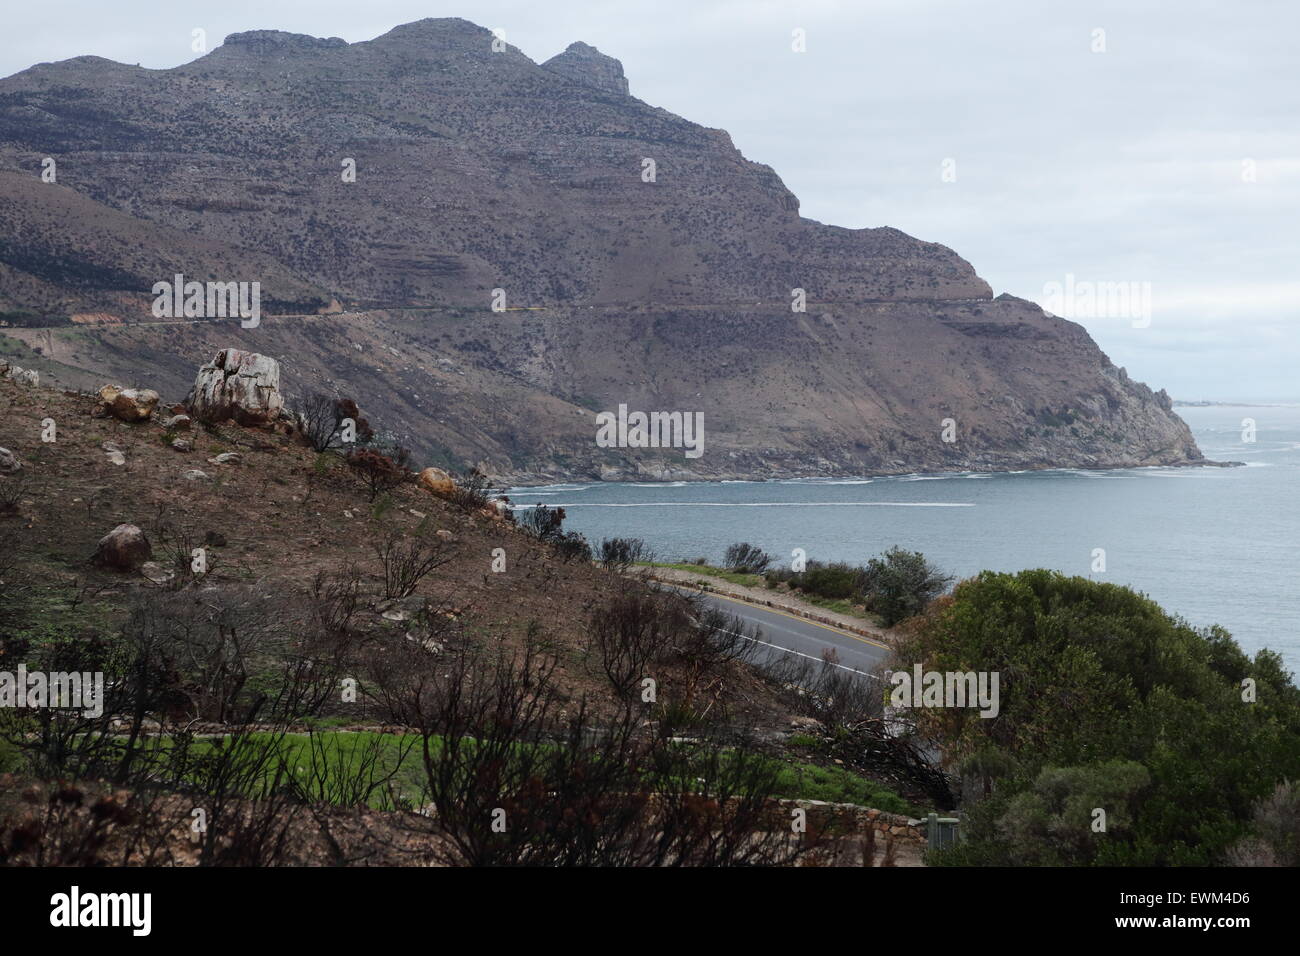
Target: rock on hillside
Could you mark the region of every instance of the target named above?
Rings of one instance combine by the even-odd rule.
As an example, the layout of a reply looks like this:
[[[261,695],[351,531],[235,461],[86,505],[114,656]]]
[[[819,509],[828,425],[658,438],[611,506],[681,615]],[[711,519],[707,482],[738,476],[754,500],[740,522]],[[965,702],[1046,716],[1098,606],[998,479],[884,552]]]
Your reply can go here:
[[[574,42],[564,51],[544,63],[543,67],[591,87],[607,92],[625,95],[629,94],[629,85],[619,61],[602,53],[594,47],[582,42]]]
[[[266,356],[234,349],[223,349],[209,362],[201,367],[185,404],[191,415],[202,422],[213,423],[232,420],[241,425],[266,425],[274,422],[283,409],[284,401],[279,389],[280,369],[278,362]]]

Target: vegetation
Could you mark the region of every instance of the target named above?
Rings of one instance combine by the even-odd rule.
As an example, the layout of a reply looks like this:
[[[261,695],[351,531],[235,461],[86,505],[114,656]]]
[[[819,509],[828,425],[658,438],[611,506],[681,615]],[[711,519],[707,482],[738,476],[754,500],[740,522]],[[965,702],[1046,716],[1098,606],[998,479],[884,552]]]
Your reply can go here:
[[[1125,588],[1037,569],[1013,575],[986,572],[966,582],[908,627],[897,653],[903,668],[920,661],[930,670],[992,672],[1000,674],[1000,713],[992,720],[964,708],[924,708],[911,712],[920,730],[939,739],[960,768],[968,801],[964,844],[938,856],[939,862],[989,864],[1203,865],[1223,861],[1231,848],[1253,835],[1276,832],[1253,815],[1282,782],[1300,776],[1300,694],[1275,652],[1263,651],[1249,659],[1222,628],[1198,630],[1166,614],[1154,602]],[[1105,811],[1105,831],[1096,830],[1097,810]]]
[[[626,573],[633,565],[647,563],[652,560],[652,553],[643,540],[638,538],[616,538],[603,539],[600,545],[598,559],[604,567],[617,573]]]
[[[871,558],[864,573],[863,590],[866,606],[879,614],[885,626],[891,626],[920,612],[932,600],[945,590],[952,581],[952,577],[941,573],[918,552],[911,552],[894,546],[880,558]]]
[[[410,450],[398,445],[388,454],[373,448],[350,449],[345,458],[346,464],[367,492],[369,501],[373,502],[379,495],[392,490],[411,480],[410,461]]]
[[[521,529],[551,546],[555,553],[565,561],[591,561],[593,557],[590,546],[584,536],[576,532],[566,532],[563,528],[565,513],[562,508],[552,508],[540,504],[516,513],[515,520]]]
[[[731,545],[727,548],[724,559],[724,567],[730,570],[743,573],[761,574],[771,562],[771,556],[754,545],[742,542]]]
[[[351,421],[354,433],[352,443],[358,446],[367,445],[374,437],[374,432],[353,400],[346,398],[337,398],[317,392],[308,395],[300,402],[294,413],[294,421],[299,433],[308,446],[318,453],[346,445],[344,431],[346,422]]]
[[[400,599],[412,595],[419,583],[433,571],[451,561],[453,556],[442,539],[428,534],[421,528],[412,536],[391,530],[373,546],[380,563],[383,595],[387,599]]]
[[[490,494],[494,483],[476,466],[454,477],[454,491],[447,499],[466,512],[477,511],[488,507],[493,500]],[[509,502],[503,496],[502,501]]]
[[[59,412],[70,441],[56,449],[28,443],[21,475],[0,477],[22,520],[0,514],[0,658],[37,671],[98,671],[108,675],[103,710],[0,707],[0,772],[16,774],[17,786],[0,789],[0,863],[88,866],[128,862],[239,865],[439,862],[454,865],[768,865],[826,861],[846,839],[834,816],[796,834],[774,797],[799,797],[920,815],[922,808],[961,809],[963,842],[932,857],[950,865],[1295,865],[1300,859],[1300,693],[1273,653],[1247,658],[1222,629],[1195,630],[1133,591],[1043,571],[979,575],[940,597],[949,580],[919,554],[895,548],[861,566],[813,563],[795,574],[748,543],[729,548],[729,568],[675,567],[748,585],[797,588],[811,602],[860,602],[897,625],[894,669],[993,672],[1001,677],[997,718],[956,707],[887,708],[885,669],[866,675],[836,660],[756,653],[764,634],[715,606],[622,572],[653,557],[641,539],[605,538],[595,567],[585,538],[565,530],[563,509],[521,509],[517,524],[485,513],[490,483],[476,470],[459,476],[450,503],[409,484],[408,459],[379,441],[345,455],[302,447],[302,435],[213,428],[211,449],[241,447],[246,462],[226,469],[229,485],[147,479],[176,473],[176,454],[149,434],[128,438],[138,498],[115,495],[91,469],[47,467],[69,448],[97,448],[114,424]],[[155,566],[144,575],[108,571],[85,562],[99,534],[127,519],[146,529]],[[499,545],[508,557],[508,582],[485,560]],[[391,485],[367,475],[363,454],[376,456]],[[188,832],[194,810],[203,811],[204,828]],[[237,499],[248,515],[226,520]],[[334,403],[322,423],[350,409]]]
[[[894,547],[880,557],[870,559],[865,567],[853,566],[843,562],[827,563],[810,561],[802,572],[773,567],[764,574],[769,586],[785,583],[807,595],[831,601],[846,601],[860,605],[877,614],[882,624],[888,628],[920,612],[952,582],[951,576],[944,575],[921,554]]]

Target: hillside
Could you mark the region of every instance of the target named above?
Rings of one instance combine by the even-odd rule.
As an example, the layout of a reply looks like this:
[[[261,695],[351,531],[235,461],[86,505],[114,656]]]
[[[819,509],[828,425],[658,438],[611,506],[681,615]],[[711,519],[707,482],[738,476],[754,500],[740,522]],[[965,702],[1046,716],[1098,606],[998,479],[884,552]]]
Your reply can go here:
[[[652,800],[686,800],[650,813],[683,813],[698,826],[753,834],[710,862],[793,862],[815,852],[841,862],[874,852],[886,865],[918,863],[924,840],[913,816],[936,776],[915,769],[906,746],[882,755],[824,749],[819,687],[838,672],[782,658],[755,667],[753,628],[605,565],[490,508],[433,493],[411,475],[375,493],[341,452],[314,453],[285,419],[261,428],[176,420],[166,407],[129,424],[92,397],[0,379],[0,675],[98,671],[108,679],[99,711],[0,706],[1,863],[417,863],[514,862],[508,839],[487,860],[454,843],[455,834],[480,832],[483,817],[457,818],[451,809],[482,801],[566,815],[583,802],[625,799],[628,787],[654,788]],[[498,782],[472,775],[482,789],[450,797],[420,761],[420,745],[444,748],[436,759],[474,764],[495,733],[524,763]],[[636,817],[620,817],[602,861],[650,864],[639,804]],[[788,844],[786,800],[830,800],[813,810],[840,829]],[[566,775],[561,758],[618,775],[586,778],[560,800],[535,786],[537,775]],[[214,814],[212,836],[196,846],[176,820],[197,802]],[[246,829],[250,819],[297,834],[287,848]],[[54,820],[31,808],[47,793],[74,806]],[[878,717],[880,698],[872,691],[859,704]],[[311,777],[289,785],[273,775],[288,770]],[[640,697],[645,674],[653,674],[655,699]],[[616,680],[628,664],[638,693]],[[435,825],[421,809],[427,803],[443,809]],[[449,752],[458,740],[475,741],[466,755]],[[881,832],[879,845],[855,835]],[[716,801],[703,818],[695,803]]]
[[[217,347],[239,346],[277,357],[299,380],[370,397],[375,412],[431,462],[474,463],[510,479],[758,477],[945,469],[1098,467],[1199,462],[1202,455],[1165,396],[1127,378],[1079,326],[992,290],[956,252],[888,228],[848,230],[801,218],[795,198],[770,167],[743,158],[727,136],[639,101],[619,62],[582,43],[539,65],[513,47],[494,53],[488,30],[455,19],[417,21],[360,44],[266,31],[235,34],[210,53],[175,69],[152,71],[87,56],[33,67],[0,82],[0,301],[7,353],[56,382],[82,387],[102,376],[149,382],[171,394],[188,386],[187,372]],[[219,319],[156,321],[150,288],[177,273],[198,280],[262,282],[264,319],[258,329]],[[594,413],[618,407],[704,413],[705,453],[596,447]],[[40,181],[45,156],[57,163],[57,184]],[[807,312],[791,312],[793,289],[806,290]],[[941,440],[942,421],[956,421],[955,442]],[[508,312],[491,309],[498,288]]]

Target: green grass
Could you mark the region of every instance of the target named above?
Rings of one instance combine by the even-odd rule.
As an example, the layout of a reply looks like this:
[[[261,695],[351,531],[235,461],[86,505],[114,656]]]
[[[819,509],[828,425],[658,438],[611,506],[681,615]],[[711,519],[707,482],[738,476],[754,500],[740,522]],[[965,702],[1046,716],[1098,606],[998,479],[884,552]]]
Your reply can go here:
[[[765,579],[761,575],[736,572],[707,565],[701,565],[685,563],[645,562],[643,566],[672,569],[722,579],[734,584],[750,587],[763,587]]]
[[[878,616],[866,611],[861,607],[843,599],[834,599],[795,590],[784,591],[804,603],[837,613],[861,619],[876,624],[880,623]]]
[[[897,794],[868,779],[841,768],[827,768],[804,762],[789,762],[773,758],[776,772],[776,785],[770,796],[789,799],[803,799],[856,804],[889,812],[919,816],[921,811]],[[341,773],[361,758],[370,744],[378,739],[381,754],[380,763],[384,770],[398,768],[393,783],[401,798],[419,800],[423,782],[423,770],[420,743],[417,737],[369,732],[337,733],[325,731],[317,735],[323,744],[328,766]],[[308,774],[312,759],[309,737],[304,734],[286,734],[282,742],[284,762],[292,771]],[[201,740],[195,742],[201,751],[212,746],[211,740]],[[370,801],[375,808],[385,808],[388,804],[383,798]],[[430,742],[436,750],[439,743],[436,738]],[[402,760],[403,744],[408,748]]]
[[[33,653],[89,633],[106,633],[111,630],[116,612],[112,606],[103,600],[91,599],[75,602],[70,600],[69,589],[59,586],[33,585],[23,596],[23,605],[15,621],[11,622],[11,635],[19,640],[31,642]],[[47,562],[52,572],[66,560],[62,557],[51,555]]]
[[[807,763],[790,763],[781,768],[774,796],[792,799],[818,800],[837,803],[851,803],[884,811],[918,817],[922,814],[920,809],[892,791],[868,779],[841,768],[829,768]]]

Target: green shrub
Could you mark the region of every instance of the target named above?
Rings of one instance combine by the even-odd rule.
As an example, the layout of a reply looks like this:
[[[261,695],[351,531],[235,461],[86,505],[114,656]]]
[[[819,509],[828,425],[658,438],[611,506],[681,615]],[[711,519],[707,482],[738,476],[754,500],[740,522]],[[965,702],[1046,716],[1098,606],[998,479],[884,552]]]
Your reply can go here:
[[[896,652],[899,670],[921,662],[927,670],[999,673],[999,716],[990,720],[963,708],[924,708],[911,712],[923,732],[936,733],[946,754],[965,767],[966,791],[979,797],[967,810],[962,847],[936,856],[936,862],[996,865],[1055,860],[1103,865],[1208,865],[1224,861],[1228,849],[1252,832],[1255,807],[1284,780],[1300,778],[1300,693],[1276,653],[1264,650],[1249,659],[1222,628],[1195,629],[1129,588],[1034,569],[1013,575],[987,572],[963,583],[902,632]],[[1095,834],[1076,809],[1090,801],[1108,811],[1108,830]],[[1255,698],[1248,701],[1242,683],[1249,677]],[[1149,776],[1149,786],[1138,786],[1141,776],[1130,764]]]
[[[891,626],[922,611],[928,603],[945,590],[952,580],[951,576],[944,575],[921,554],[893,547],[880,558],[872,558],[865,569],[863,590],[868,608],[879,614],[885,626]]]

